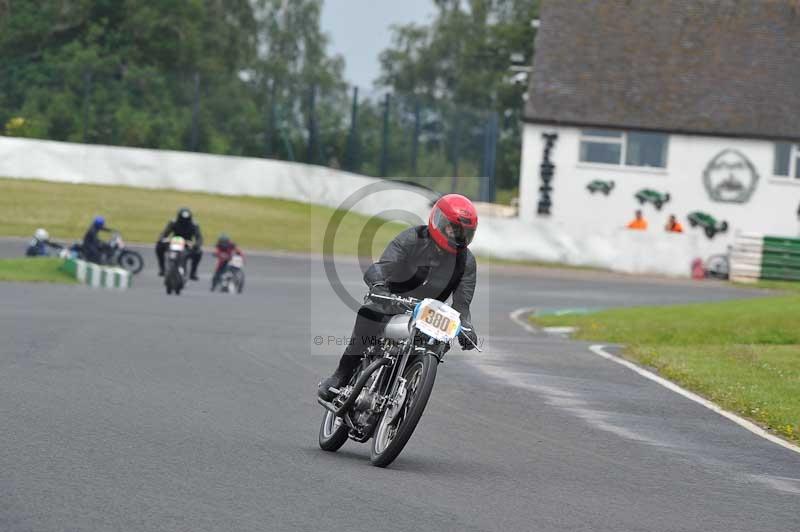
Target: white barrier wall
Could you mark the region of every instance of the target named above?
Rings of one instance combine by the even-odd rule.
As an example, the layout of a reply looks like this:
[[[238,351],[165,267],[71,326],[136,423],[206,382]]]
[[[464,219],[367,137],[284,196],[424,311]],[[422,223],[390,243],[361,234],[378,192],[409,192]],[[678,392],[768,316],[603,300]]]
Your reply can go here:
[[[534,228],[533,233],[559,234],[583,250],[581,256],[590,263],[601,263],[616,255],[622,263],[610,265],[616,269],[627,270],[637,264],[645,271],[685,275],[693,258],[706,258],[711,254],[725,252],[737,232],[753,232],[790,236],[798,235],[798,206],[800,202],[800,179],[773,176],[774,143],[767,141],[681,135],[669,135],[666,168],[662,169],[579,163],[580,130],[576,128],[539,126],[527,124],[524,131],[520,191],[520,218]],[[750,161],[758,177],[752,195],[743,203],[713,201],[704,181],[704,173],[713,159],[724,150],[734,150]],[[544,147],[543,132],[556,132],[558,137],[551,151],[551,162],[555,165],[551,217],[541,217],[536,214],[540,193],[540,168]],[[687,215],[694,211],[703,211],[728,224],[729,230],[709,240],[700,229],[688,226]],[[670,194],[670,199],[659,212],[652,204],[640,205],[633,196],[642,188]],[[646,232],[638,233],[624,228],[640,207],[650,226]],[[598,193],[590,194],[585,186],[595,179],[615,182],[614,188],[608,196]],[[670,214],[675,214],[684,227],[684,235],[665,234],[664,227]],[[732,168],[733,173],[744,170]]]
[[[214,155],[175,151],[105,146],[6,137],[0,136],[0,176],[61,182],[118,185],[157,189],[169,189],[235,195],[246,195],[278,198],[335,207],[340,206],[351,194],[364,187],[385,181],[324,167],[275,160]],[[364,214],[374,215],[401,205],[412,212],[424,214],[428,211],[433,194],[425,189],[392,182],[390,190],[374,192],[354,205],[353,209]]]

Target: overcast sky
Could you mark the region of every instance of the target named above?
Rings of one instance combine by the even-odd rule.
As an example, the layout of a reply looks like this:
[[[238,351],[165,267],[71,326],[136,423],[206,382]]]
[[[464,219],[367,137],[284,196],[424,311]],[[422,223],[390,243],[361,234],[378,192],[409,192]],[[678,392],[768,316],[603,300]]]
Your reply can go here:
[[[411,22],[428,23],[436,10],[432,0],[324,0],[321,23],[324,30],[331,39],[329,51],[342,55],[346,61],[345,76],[347,81],[364,88],[371,88],[374,80],[379,74],[378,54],[390,44],[389,28],[393,24],[403,24]]]

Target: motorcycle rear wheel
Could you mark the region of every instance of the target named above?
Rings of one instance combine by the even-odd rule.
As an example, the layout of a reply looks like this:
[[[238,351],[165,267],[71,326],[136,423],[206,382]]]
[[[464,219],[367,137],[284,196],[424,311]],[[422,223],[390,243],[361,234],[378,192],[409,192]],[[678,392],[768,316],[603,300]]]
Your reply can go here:
[[[326,410],[319,431],[319,445],[322,450],[333,452],[337,451],[348,440],[348,427],[341,418],[336,417],[332,412]]]
[[[431,354],[411,361],[405,369],[403,376],[407,382],[407,395],[401,412],[397,414],[399,420],[388,420],[389,409],[385,410],[377,426],[372,440],[370,462],[376,467],[386,467],[395,460],[409,440],[415,429],[424,411],[433,388],[439,363]]]
[[[119,266],[133,274],[137,274],[144,268],[144,262],[142,256],[136,251],[126,249],[121,252],[117,261]]]

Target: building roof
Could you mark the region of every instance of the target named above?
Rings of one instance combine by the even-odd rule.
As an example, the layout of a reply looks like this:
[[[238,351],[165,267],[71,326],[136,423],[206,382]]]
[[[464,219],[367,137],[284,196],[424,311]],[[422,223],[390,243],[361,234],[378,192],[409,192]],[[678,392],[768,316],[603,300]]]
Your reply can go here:
[[[535,56],[524,119],[531,122],[584,126],[588,125],[713,135],[800,140],[800,0],[542,0],[539,29],[535,43]]]

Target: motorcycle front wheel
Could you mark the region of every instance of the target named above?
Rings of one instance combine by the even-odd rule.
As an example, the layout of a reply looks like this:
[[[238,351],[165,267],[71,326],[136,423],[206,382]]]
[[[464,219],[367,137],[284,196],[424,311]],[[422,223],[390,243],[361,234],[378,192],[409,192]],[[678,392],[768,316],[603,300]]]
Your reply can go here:
[[[337,451],[348,440],[348,428],[341,418],[337,417],[331,412],[326,409],[319,431],[319,445],[322,450],[333,452]]]
[[[138,252],[131,250],[123,250],[120,254],[117,261],[119,266],[133,274],[137,274],[144,268],[144,262],[142,257]]]
[[[438,366],[438,360],[430,354],[410,361],[404,372],[403,376],[406,380],[406,397],[398,412],[394,413],[392,408],[387,408],[382,415],[374,434],[372,441],[370,462],[377,467],[385,467],[392,463],[404,448],[414,431],[424,411],[433,388]]]

